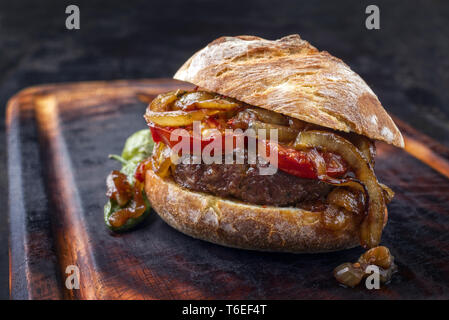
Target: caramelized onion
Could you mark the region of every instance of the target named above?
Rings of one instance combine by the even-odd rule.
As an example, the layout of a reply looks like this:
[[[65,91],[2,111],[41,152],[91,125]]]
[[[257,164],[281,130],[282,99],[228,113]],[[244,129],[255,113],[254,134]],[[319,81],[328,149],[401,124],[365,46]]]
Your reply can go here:
[[[172,165],[171,158],[170,159],[171,154],[171,150],[162,143],[161,142],[155,147],[154,152],[152,158],[152,170],[159,176],[163,178],[166,177],[170,174]]]
[[[218,113],[218,110],[207,110],[183,111],[177,111],[157,112],[147,109],[145,116],[145,119],[149,122],[155,123],[156,125],[168,127],[175,127],[191,125],[195,121],[201,121],[207,117]]]
[[[316,169],[318,178],[322,178],[323,179],[327,177],[327,172],[326,163],[324,159],[318,151],[314,148],[312,148],[311,150],[310,148],[308,155],[309,157],[313,162]]]
[[[257,132],[261,129],[266,129],[266,138],[270,139],[270,130],[273,129],[277,130],[278,136],[278,141],[283,142],[289,142],[295,139],[299,132],[299,131],[289,126],[289,122],[283,115],[270,111],[262,109],[256,109],[250,108],[239,112],[235,118],[233,119],[231,124],[233,128],[252,129]]]
[[[337,281],[345,286],[354,287],[358,285],[361,282],[365,275],[364,271],[359,264],[353,264],[348,262],[343,264],[342,264],[335,268],[333,274]]]
[[[362,255],[356,263],[343,263],[334,269],[334,276],[338,282],[347,286],[354,287],[358,285],[362,280],[370,275],[372,271],[369,271],[368,266],[373,265],[378,266],[379,270],[379,279],[381,283],[386,283],[390,281],[393,274],[397,271],[397,267],[394,261],[394,256],[392,256],[388,248],[380,246],[369,250]]]
[[[233,102],[223,99],[212,99],[210,100],[200,101],[195,103],[195,106],[200,109],[208,109],[227,110],[232,110],[238,107],[239,106],[237,103]]]
[[[373,264],[383,268],[386,269],[390,268],[393,262],[394,258],[390,253],[389,249],[387,247],[383,246],[379,246],[371,249],[367,251],[362,255],[360,257],[358,261],[358,262],[362,264],[369,265]]]
[[[203,109],[229,110],[233,110],[239,106],[239,104],[235,102],[228,99],[221,98],[211,93],[202,91],[198,91],[185,94],[175,102],[175,107],[182,110]]]
[[[322,217],[322,222],[325,228],[329,230],[338,231],[343,230],[348,224],[350,220],[351,213],[346,210],[332,204],[328,204],[323,212]]]
[[[314,128],[319,126],[294,118],[289,118],[288,121],[289,126],[293,129],[296,130],[300,131]]]
[[[143,184],[137,182],[133,189],[133,196],[130,204],[126,207],[120,210],[113,212],[109,218],[109,222],[113,227],[117,228],[122,226],[131,218],[137,218],[141,216],[146,210],[146,205],[142,194]]]
[[[288,126],[289,122],[287,118],[281,114],[276,112],[260,108],[249,108],[244,111],[248,113],[253,116],[251,117],[266,123],[275,124],[277,125]]]
[[[364,205],[363,194],[357,191],[349,190],[345,188],[336,188],[330,192],[327,197],[327,203],[334,205],[338,207],[343,208],[348,211],[357,214],[361,214],[364,210]]]
[[[314,167],[316,168],[316,172],[318,179],[328,184],[340,187],[349,187],[364,193],[367,194],[365,186],[358,180],[351,177],[340,179],[333,178],[328,176],[327,173],[328,169],[326,165],[326,161],[320,152],[315,148],[309,149],[307,154],[310,160],[314,163]],[[295,142],[294,147],[299,150],[305,149],[303,148],[305,147]]]
[[[356,134],[351,133],[349,134],[342,134],[344,138],[348,140],[353,144],[357,147],[356,148],[360,150],[366,161],[368,161],[373,167],[375,162],[376,150],[375,145],[371,140],[364,136]]]
[[[286,126],[268,123],[256,120],[250,120],[248,123],[248,128],[252,129],[256,131],[256,133],[261,129],[265,129],[266,131],[266,139],[270,139],[270,130],[273,129],[277,130],[278,136],[278,141],[283,142],[289,142],[295,139],[298,134],[298,131]]]
[[[150,103],[149,108],[152,111],[156,112],[160,112],[169,111],[172,104],[186,92],[187,91],[180,90],[176,90],[178,91],[173,91],[165,93],[159,95]]]
[[[322,148],[330,152],[334,152],[340,154],[353,170],[357,178],[365,187],[367,191],[368,202],[367,215],[364,219],[361,225],[360,237],[361,245],[366,248],[371,248],[376,246],[380,241],[383,227],[385,206],[383,191],[379,184],[371,166],[359,150],[351,143],[345,139],[331,132],[319,131],[314,130],[312,131],[304,131],[299,134],[294,146],[298,148]]]
[[[379,183],[380,187],[383,189],[384,193],[384,197],[387,204],[390,203],[393,198],[395,193],[394,194],[393,190],[384,184],[383,183]]]
[[[189,92],[182,95],[174,104],[177,109],[186,110],[192,109],[193,108],[195,103],[199,101],[209,100],[214,98],[214,95],[208,92],[202,91],[197,91],[195,92]]]
[[[115,200],[120,207],[124,206],[128,203],[132,196],[132,188],[130,184],[127,179],[126,175],[117,170],[113,170],[108,176],[106,180],[107,190],[106,195],[111,199]]]

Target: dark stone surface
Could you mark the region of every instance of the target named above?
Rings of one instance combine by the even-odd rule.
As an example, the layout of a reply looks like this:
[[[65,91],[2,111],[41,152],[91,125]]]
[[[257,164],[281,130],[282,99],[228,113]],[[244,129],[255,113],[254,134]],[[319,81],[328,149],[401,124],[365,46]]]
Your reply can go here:
[[[381,30],[367,31],[364,26],[365,8],[372,1],[237,1],[156,1],[1,1],[0,9],[0,105],[5,106],[7,99],[17,91],[28,86],[45,83],[138,78],[170,77],[183,62],[196,50],[221,35],[253,34],[273,39],[296,32],[320,49],[324,49],[342,59],[364,78],[373,89],[388,111],[398,116],[426,134],[449,146],[449,3],[445,1],[374,1],[381,9]],[[0,298],[8,298],[8,280],[7,211],[0,212]],[[0,185],[0,203],[6,204],[6,148],[4,136],[4,107],[2,107],[0,126]],[[71,31],[65,29],[65,7],[69,4],[78,4],[81,11],[81,30]]]

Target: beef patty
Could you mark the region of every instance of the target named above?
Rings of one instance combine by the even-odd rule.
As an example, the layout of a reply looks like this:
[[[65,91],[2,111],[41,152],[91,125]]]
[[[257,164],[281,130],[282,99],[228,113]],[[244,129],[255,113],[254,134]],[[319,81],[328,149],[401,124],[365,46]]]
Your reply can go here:
[[[215,195],[223,198],[230,197],[238,199],[248,203],[263,205],[286,206],[297,206],[302,203],[312,202],[322,198],[329,193],[331,187],[325,183],[315,180],[298,178],[279,170],[273,175],[259,175],[259,168],[263,164],[248,164],[178,164],[175,169],[173,175],[175,182],[184,187],[193,191],[199,191]]]

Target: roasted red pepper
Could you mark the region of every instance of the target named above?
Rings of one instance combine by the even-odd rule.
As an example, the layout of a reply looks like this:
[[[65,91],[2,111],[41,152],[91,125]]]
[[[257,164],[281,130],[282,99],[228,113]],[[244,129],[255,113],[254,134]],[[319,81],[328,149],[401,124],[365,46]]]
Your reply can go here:
[[[317,179],[317,175],[315,165],[311,154],[306,151],[299,151],[268,140],[266,141],[267,155],[271,152],[278,152],[278,168],[283,171],[295,176],[302,178]],[[348,167],[344,160],[337,154],[326,152],[320,152],[325,161],[327,175],[331,177],[342,177],[347,171]],[[177,128],[161,127],[154,125],[150,125],[150,129],[155,142],[162,142],[170,147],[174,147],[177,143],[181,141],[182,137],[179,135],[177,140],[173,141],[170,140],[170,134]],[[215,139],[211,138],[205,140],[201,140],[201,150]],[[193,143],[195,138],[191,135],[189,135],[189,139],[191,150],[193,150]],[[225,147],[225,135],[221,135],[223,150]],[[235,139],[233,139],[234,145],[235,147]]]
[[[144,160],[139,163],[134,174],[134,178],[138,181],[142,183],[144,183],[145,179],[145,172],[151,165],[151,158]]]

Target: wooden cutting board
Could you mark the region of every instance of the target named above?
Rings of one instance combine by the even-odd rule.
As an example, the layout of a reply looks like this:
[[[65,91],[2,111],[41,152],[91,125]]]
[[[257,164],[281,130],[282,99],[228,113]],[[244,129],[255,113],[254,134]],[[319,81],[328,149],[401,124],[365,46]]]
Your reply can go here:
[[[96,82],[40,86],[23,90],[9,101],[7,115],[10,242],[10,292],[13,299],[313,299],[378,298],[382,299],[413,298],[449,298],[449,150],[395,118],[405,136],[407,147],[405,151],[379,143],[376,171],[379,178],[397,193],[389,208],[389,221],[384,233],[382,243],[390,248],[399,266],[399,272],[388,286],[372,291],[363,288],[349,289],[338,286],[332,275],[333,268],[342,262],[353,261],[363,252],[360,248],[325,254],[303,255],[253,252],[222,247],[188,237],[167,226],[154,212],[145,224],[133,232],[120,235],[111,234],[103,224],[103,206],[105,202],[105,179],[110,170],[120,168],[117,163],[108,159],[108,154],[120,152],[126,138],[132,133],[146,127],[142,116],[147,106],[136,98],[138,93],[153,95],[188,85],[171,80]],[[76,265],[80,271],[80,289],[65,289],[66,267]]]

